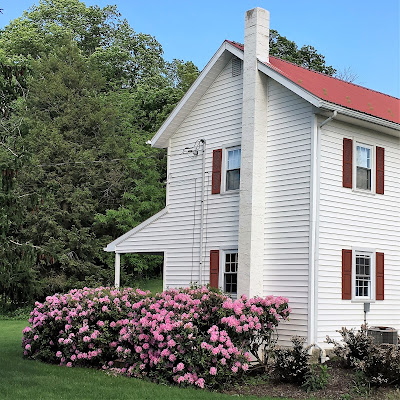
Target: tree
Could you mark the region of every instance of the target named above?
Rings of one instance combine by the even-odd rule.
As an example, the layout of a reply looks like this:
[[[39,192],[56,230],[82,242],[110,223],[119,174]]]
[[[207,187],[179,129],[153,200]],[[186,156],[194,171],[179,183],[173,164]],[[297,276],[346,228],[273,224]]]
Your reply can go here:
[[[326,66],[325,61],[325,57],[317,52],[313,46],[305,45],[299,49],[296,43],[287,39],[285,36],[281,36],[276,30],[271,29],[269,38],[270,46],[270,55],[272,55],[291,62],[306,68],[329,75],[334,75],[336,71],[332,66]]]
[[[31,300],[36,293],[36,274],[34,268],[36,262],[37,248],[28,242],[22,244],[19,240],[20,227],[23,223],[26,209],[35,207],[37,199],[33,196],[20,196],[16,187],[18,172],[23,164],[25,155],[24,149],[21,145],[21,120],[13,115],[15,111],[26,97],[27,91],[26,76],[28,75],[29,65],[18,57],[8,58],[0,51],[0,130],[1,134],[0,141],[1,148],[0,155],[0,207],[1,211],[0,218],[0,235],[1,239],[0,254],[0,305],[12,309]]]

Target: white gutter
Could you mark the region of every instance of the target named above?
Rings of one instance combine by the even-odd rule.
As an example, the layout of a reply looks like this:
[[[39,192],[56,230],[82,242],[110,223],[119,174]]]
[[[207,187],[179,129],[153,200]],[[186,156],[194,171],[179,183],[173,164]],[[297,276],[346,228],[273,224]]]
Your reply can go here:
[[[319,108],[337,112],[343,115],[354,118],[382,126],[399,131],[400,131],[400,124],[390,121],[383,119],[367,114],[357,111],[328,102],[324,100],[320,100]]]
[[[204,219],[204,207],[205,185],[205,163],[206,147],[206,143],[205,139],[199,139],[202,144],[202,179],[201,200],[201,204],[200,227],[200,233],[199,256],[199,284],[202,285],[203,283],[203,241]]]

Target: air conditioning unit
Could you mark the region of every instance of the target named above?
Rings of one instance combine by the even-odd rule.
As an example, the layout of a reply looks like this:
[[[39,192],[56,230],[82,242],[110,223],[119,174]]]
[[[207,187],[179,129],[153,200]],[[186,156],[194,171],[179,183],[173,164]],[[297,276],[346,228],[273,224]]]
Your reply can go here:
[[[368,336],[371,336],[374,340],[376,344],[391,344],[398,345],[398,333],[396,329],[395,328],[387,327],[370,327],[368,330]]]

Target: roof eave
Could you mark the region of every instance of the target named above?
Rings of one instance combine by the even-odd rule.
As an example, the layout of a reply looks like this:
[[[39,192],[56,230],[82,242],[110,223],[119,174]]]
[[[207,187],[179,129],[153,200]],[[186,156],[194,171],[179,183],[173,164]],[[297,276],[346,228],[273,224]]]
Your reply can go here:
[[[260,61],[259,60],[258,65],[259,70],[285,87],[298,95],[310,103],[318,109],[332,111],[336,111],[340,114],[356,120],[361,120],[371,124],[377,125],[384,128],[386,133],[398,136],[400,135],[400,124],[374,116],[358,111],[332,103],[322,99],[303,88],[284,75]]]
[[[163,148],[168,147],[168,139],[174,134],[190,112],[202,97],[233,55],[243,60],[243,51],[242,51],[226,41],[225,41],[210,60],[198,77],[171,113],[151,140],[152,147]]]
[[[345,107],[321,99],[320,101],[321,103],[319,108],[323,110],[336,111],[340,114],[348,117],[353,118],[386,128],[389,130],[386,132],[395,136],[400,136],[400,124],[392,121],[387,120],[368,114]]]
[[[107,245],[103,250],[107,252],[118,252],[117,246],[131,236],[135,234],[143,229],[160,218],[168,212],[168,208],[166,207],[160,211],[137,226],[116,239],[112,242]]]

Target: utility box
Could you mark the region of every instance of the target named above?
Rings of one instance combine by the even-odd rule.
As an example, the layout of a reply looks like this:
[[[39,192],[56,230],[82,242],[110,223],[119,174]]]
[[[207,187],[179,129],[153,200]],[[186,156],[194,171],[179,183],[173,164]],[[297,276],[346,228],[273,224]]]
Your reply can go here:
[[[398,333],[396,329],[395,328],[387,327],[372,327],[368,329],[368,336],[371,336],[374,340],[376,344],[392,344],[397,346],[398,344]]]

